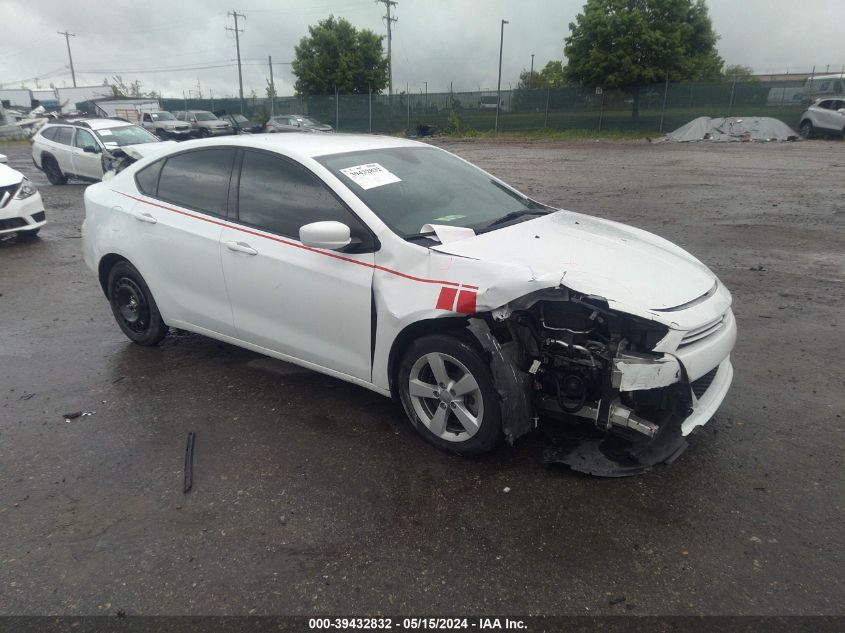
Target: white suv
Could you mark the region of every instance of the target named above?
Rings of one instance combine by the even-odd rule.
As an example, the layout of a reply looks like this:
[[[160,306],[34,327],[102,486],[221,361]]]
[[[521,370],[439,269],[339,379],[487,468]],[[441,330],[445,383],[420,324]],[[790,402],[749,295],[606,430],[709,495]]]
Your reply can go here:
[[[101,180],[117,149],[152,143],[163,145],[157,137],[136,125],[118,119],[81,119],[72,121],[59,121],[43,126],[33,138],[32,155],[34,164],[45,173],[51,184],[58,185],[65,184],[69,178],[96,181]]]
[[[817,134],[832,134],[845,136],[845,97],[818,99],[802,115],[799,129],[802,138],[810,138]]]

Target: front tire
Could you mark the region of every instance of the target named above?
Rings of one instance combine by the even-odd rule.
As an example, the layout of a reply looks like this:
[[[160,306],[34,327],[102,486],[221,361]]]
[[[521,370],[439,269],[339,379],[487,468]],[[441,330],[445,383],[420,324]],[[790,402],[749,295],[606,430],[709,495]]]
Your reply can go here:
[[[397,376],[400,400],[409,419],[419,434],[430,443],[442,450],[468,456],[487,452],[495,446],[502,434],[501,411],[491,372],[483,357],[468,341],[449,335],[428,335],[414,342],[404,354]]]
[[[202,128],[199,131],[199,137],[202,138],[207,138],[209,135],[208,129]]]
[[[163,320],[150,290],[140,273],[128,261],[121,261],[114,265],[109,274],[108,283],[108,296],[114,317],[122,331],[131,341],[140,345],[149,346],[157,345],[167,334],[169,329]]]
[[[42,159],[43,169],[50,183],[54,185],[62,185],[66,184],[68,180],[61,170],[54,157],[46,157]]]

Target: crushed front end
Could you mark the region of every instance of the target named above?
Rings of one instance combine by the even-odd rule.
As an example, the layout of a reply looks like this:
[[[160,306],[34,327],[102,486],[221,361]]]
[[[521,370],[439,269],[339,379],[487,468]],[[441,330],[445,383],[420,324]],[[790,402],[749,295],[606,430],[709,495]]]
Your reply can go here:
[[[550,439],[543,456],[546,463],[563,463],[578,471],[605,476],[624,476],[638,474],[659,463],[672,463],[687,446],[686,437],[711,417],[724,398],[731,383],[732,371],[729,357],[736,338],[736,325],[729,305],[717,304],[718,315],[710,315],[693,328],[676,316],[685,306],[646,316],[635,316],[612,308],[604,298],[576,293],[563,287],[533,293],[489,314],[490,329],[518,373],[526,376],[535,418]],[[710,297],[705,297],[691,308],[693,320],[708,314],[700,305]]]

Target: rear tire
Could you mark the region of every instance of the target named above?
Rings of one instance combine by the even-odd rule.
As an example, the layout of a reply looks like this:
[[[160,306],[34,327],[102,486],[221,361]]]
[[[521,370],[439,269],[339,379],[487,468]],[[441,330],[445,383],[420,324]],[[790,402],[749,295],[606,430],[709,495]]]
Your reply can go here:
[[[108,279],[108,296],[114,317],[122,331],[131,341],[140,345],[149,346],[157,345],[167,334],[169,329],[163,320],[148,286],[136,268],[126,261],[119,261],[110,271]]]
[[[470,342],[458,337],[445,335],[429,335],[416,340],[405,353],[399,367],[397,379],[400,399],[406,414],[417,431],[427,441],[442,450],[466,456],[482,454],[491,450],[498,442],[502,434],[501,411],[498,396],[488,364]]]
[[[814,134],[814,127],[811,121],[805,120],[800,123],[799,132],[800,136],[805,139],[811,139]]]
[[[47,177],[49,182],[54,185],[63,185],[67,183],[68,179],[62,172],[55,158],[49,156],[43,158],[42,161],[43,170]]]

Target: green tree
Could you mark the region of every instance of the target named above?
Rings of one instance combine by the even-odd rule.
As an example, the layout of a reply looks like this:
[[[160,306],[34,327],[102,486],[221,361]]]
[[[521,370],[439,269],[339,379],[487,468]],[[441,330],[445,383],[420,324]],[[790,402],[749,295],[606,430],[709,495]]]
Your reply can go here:
[[[382,48],[382,37],[367,29],[357,30],[347,19],[330,17],[309,28],[309,35],[302,38],[295,49],[292,71],[296,78],[295,89],[298,94],[330,94],[335,92],[367,94],[370,87],[376,94],[388,85],[387,61]]]
[[[539,89],[543,89],[549,86],[548,80],[544,77],[542,73],[537,71],[524,70],[520,73],[519,82],[517,86],[517,90]]]
[[[640,90],[643,86],[664,81],[667,77],[671,82],[717,79],[723,63],[716,49],[717,39],[704,0],[587,0],[582,12],[570,26],[570,35],[566,38],[564,51],[568,61],[565,71],[567,79],[584,85],[625,90],[633,98],[632,115],[638,117]]]
[[[268,99],[276,99],[277,95],[274,84],[271,84],[270,80],[266,78],[266,85],[265,89],[266,95]]]
[[[740,65],[728,65],[721,71],[721,77],[723,81],[752,82],[760,80],[754,75],[754,70],[750,66]]]
[[[554,87],[559,87],[565,85],[566,81],[563,63],[560,61],[556,61],[549,61],[540,73],[547,85]]]

